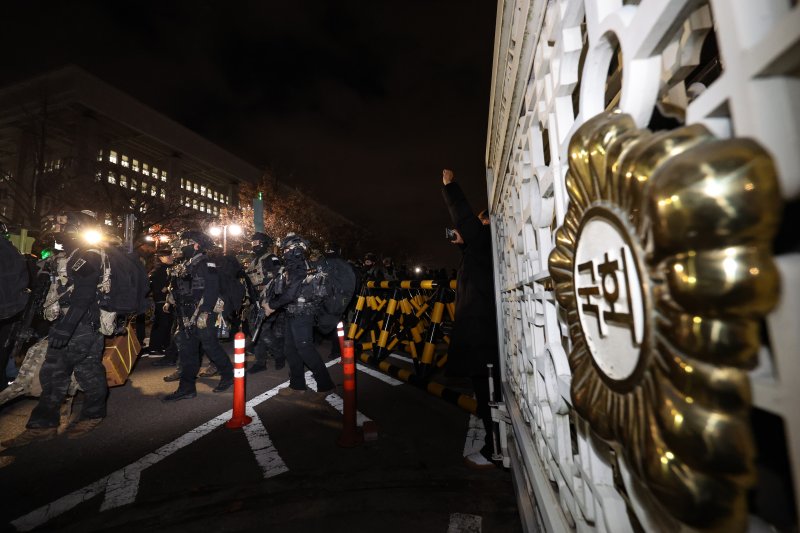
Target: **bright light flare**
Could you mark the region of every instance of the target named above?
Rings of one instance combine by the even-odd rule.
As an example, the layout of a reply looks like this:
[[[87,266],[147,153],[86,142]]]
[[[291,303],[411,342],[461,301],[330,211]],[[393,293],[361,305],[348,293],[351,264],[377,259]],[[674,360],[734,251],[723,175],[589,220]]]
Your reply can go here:
[[[237,224],[233,224],[233,225],[228,226],[228,232],[233,236],[237,236],[241,235],[242,231],[242,227],[241,226]]]
[[[209,228],[209,232],[212,236],[217,237],[221,235],[222,233],[222,228],[221,228],[217,226],[213,226]]]
[[[416,268],[415,266],[414,272],[418,274],[422,272],[422,268],[418,266]]]
[[[99,231],[92,229],[83,232],[82,237],[84,241],[90,245],[95,245],[99,243],[102,239],[102,235]]]

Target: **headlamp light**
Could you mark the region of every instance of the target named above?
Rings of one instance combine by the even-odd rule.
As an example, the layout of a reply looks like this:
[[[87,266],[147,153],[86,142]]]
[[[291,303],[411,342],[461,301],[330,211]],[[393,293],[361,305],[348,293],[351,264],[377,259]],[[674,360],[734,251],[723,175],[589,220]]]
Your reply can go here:
[[[96,245],[102,241],[102,234],[98,230],[94,229],[89,229],[84,231],[81,235],[82,239],[89,245]]]

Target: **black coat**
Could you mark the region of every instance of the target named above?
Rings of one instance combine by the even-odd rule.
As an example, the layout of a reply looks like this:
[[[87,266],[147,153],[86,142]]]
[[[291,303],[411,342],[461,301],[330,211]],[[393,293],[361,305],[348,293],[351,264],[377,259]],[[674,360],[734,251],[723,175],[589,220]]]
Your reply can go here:
[[[464,242],[461,246],[462,260],[457,273],[457,282],[455,320],[448,355],[447,372],[449,376],[468,376],[475,377],[487,375],[486,364],[493,363],[498,372],[498,350],[495,296],[492,255],[491,227],[483,224],[472,211],[460,187],[455,182],[443,187],[443,195],[454,225],[461,235]]]

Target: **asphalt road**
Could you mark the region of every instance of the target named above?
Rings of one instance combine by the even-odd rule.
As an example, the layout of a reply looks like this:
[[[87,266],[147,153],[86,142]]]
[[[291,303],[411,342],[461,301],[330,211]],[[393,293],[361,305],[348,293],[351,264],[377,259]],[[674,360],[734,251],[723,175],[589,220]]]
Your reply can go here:
[[[342,432],[341,398],[337,394],[320,401],[309,395],[287,399],[276,392],[287,383],[287,369],[266,371],[247,378],[248,412],[255,420],[243,429],[228,429],[223,424],[231,417],[232,393],[212,393],[219,378],[199,379],[197,398],[164,405],[159,397],[176,389],[176,383],[165,383],[161,378],[172,370],[150,366],[153,359],[139,359],[126,385],[110,389],[107,418],[95,431],[81,439],[69,440],[64,437],[0,452],[0,514],[5,530],[101,531],[253,531],[266,529],[297,532],[336,531],[424,532],[521,532],[511,474],[501,469],[477,471],[465,467],[462,458],[479,423],[466,412],[415,387],[361,371],[357,373],[359,425],[371,420],[377,428],[374,439],[350,449],[335,444]],[[0,441],[21,432],[36,399],[22,398],[0,408]],[[341,396],[341,364],[331,361],[330,370]],[[321,345],[319,353],[328,354],[327,344]]]

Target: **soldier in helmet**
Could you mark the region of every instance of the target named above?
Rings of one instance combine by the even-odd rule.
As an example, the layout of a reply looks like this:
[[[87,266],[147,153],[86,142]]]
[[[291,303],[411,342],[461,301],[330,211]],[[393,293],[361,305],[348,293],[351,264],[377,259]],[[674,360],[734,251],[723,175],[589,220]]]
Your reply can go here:
[[[68,212],[55,218],[45,232],[55,233],[56,249],[62,249],[65,255],[59,260],[56,278],[47,297],[46,318],[54,320],[49,335],[47,354],[40,371],[42,392],[37,405],[32,412],[24,432],[16,437],[0,444],[5,447],[15,447],[56,437],[60,419],[60,409],[70,384],[73,372],[85,395],[80,416],[65,430],[68,438],[80,437],[97,427],[106,415],[107,382],[105,369],[102,363],[105,337],[99,332],[100,316],[98,286],[102,273],[101,252],[96,248],[101,234],[97,221],[91,212]]]
[[[220,371],[221,379],[214,392],[224,392],[233,385],[233,365],[218,341],[216,327],[218,316],[222,309],[219,276],[215,262],[208,257],[207,253],[214,245],[210,238],[200,231],[191,230],[180,234],[180,249],[184,264],[175,282],[177,286],[174,291],[176,318],[179,322],[179,330],[176,337],[181,367],[179,387],[175,392],[165,396],[162,401],[169,402],[196,397],[196,381],[200,363],[200,348]]]
[[[275,290],[267,302],[262,304],[268,316],[282,308],[286,309],[287,320],[284,341],[284,351],[289,364],[290,386],[279,390],[280,395],[289,396],[301,394],[306,390],[304,366],[310,369],[317,384],[318,389],[316,396],[321,399],[335,391],[335,387],[327,369],[315,347],[313,340],[313,331],[316,311],[322,300],[324,279],[321,273],[311,268],[306,258],[309,247],[308,241],[296,234],[290,232],[282,241],[281,246],[285,266],[281,275],[275,282],[281,287]]]
[[[276,278],[282,266],[280,258],[272,252],[274,242],[272,238],[262,232],[255,232],[252,237],[251,241],[254,257],[246,271],[249,280],[250,300],[257,306],[262,292],[272,280]],[[253,352],[255,356],[255,363],[247,370],[247,374],[253,374],[267,369],[267,357],[268,353],[275,358],[275,368],[280,369],[285,366],[286,360],[283,350],[283,334],[285,323],[285,314],[281,312],[274,314],[262,324],[254,341]]]

